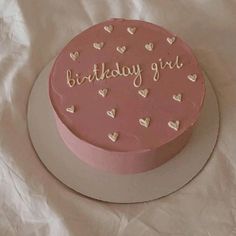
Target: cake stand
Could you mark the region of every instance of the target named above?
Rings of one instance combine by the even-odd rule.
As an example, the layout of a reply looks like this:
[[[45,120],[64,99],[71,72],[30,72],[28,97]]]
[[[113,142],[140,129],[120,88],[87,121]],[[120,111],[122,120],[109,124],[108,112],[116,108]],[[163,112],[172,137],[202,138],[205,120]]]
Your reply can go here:
[[[50,62],[39,75],[35,82],[29,97],[27,117],[29,136],[36,152],[38,156],[49,172],[67,186],[79,193],[92,198],[108,202],[119,203],[131,203],[149,201],[165,196],[181,188],[194,178],[202,169],[213,152],[217,140],[219,129],[219,111],[216,94],[209,80],[206,76],[206,95],[204,105],[198,122],[195,128],[192,136],[186,147],[174,158],[159,167],[143,173],[123,175],[114,174],[93,168],[83,162],[68,149],[63,142],[57,130],[53,112],[48,94],[48,80],[51,67],[53,62]]]

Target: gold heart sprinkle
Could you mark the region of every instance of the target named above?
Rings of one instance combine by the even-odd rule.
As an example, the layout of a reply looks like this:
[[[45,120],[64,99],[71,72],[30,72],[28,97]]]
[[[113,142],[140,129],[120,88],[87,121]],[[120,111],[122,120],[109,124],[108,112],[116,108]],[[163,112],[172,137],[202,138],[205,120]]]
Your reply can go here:
[[[138,90],[139,95],[140,95],[145,98],[146,98],[149,92],[149,90],[147,88],[145,89]]]
[[[71,51],[70,56],[73,61],[76,61],[77,60],[79,56],[79,52],[77,51],[73,52],[72,53]]]
[[[147,128],[148,127],[149,127],[150,122],[150,118],[148,117],[144,118],[140,118],[139,121],[140,125],[141,125]]]
[[[129,33],[133,35],[136,31],[136,27],[128,27],[127,30]]]
[[[113,26],[111,25],[106,25],[108,26],[104,26],[104,30],[108,32],[109,33],[111,33],[113,30]]]
[[[108,91],[108,89],[100,89],[98,92],[98,94],[102,96],[103,97],[105,97],[107,95]]]
[[[181,122],[177,120],[175,121],[170,121],[168,122],[168,126],[176,131],[178,131],[180,123]]]
[[[167,37],[167,39],[166,39],[169,44],[171,45],[175,42],[176,38],[175,37],[169,38],[171,37]]]
[[[104,44],[103,42],[98,43],[98,42],[94,43],[93,42],[93,47],[96,49],[101,50],[103,48]]]
[[[109,116],[113,118],[115,118],[116,114],[116,109],[114,108],[110,110],[109,110],[106,112],[108,116]]]
[[[181,102],[182,100],[182,94],[178,93],[180,94],[175,94],[171,97],[176,101]]]
[[[187,76],[190,81],[195,82],[196,82],[197,78],[197,75],[195,74],[191,74]]]
[[[145,47],[148,51],[152,51],[154,46],[154,44],[152,43],[147,43],[145,46]]]
[[[126,46],[119,46],[116,48],[119,53],[123,54],[126,50]]]
[[[66,111],[70,113],[74,113],[75,112],[75,108],[73,104],[72,106],[71,106],[67,108],[66,107]]]
[[[108,137],[112,142],[116,142],[119,136],[120,135],[116,132],[112,132],[114,133],[110,133],[109,132]]]

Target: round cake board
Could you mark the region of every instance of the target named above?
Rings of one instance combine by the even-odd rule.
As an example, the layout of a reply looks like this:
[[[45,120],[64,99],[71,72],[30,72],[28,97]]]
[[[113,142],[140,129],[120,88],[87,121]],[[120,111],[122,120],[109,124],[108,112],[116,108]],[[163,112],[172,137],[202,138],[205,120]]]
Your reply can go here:
[[[204,166],[211,155],[217,140],[219,128],[219,110],[216,95],[208,79],[206,77],[206,96],[203,108],[197,125],[189,142],[186,146],[177,156],[161,166],[146,172],[136,174],[124,175],[120,175],[107,172],[91,167],[83,162],[77,157],[66,147],[58,133],[48,93],[48,79],[52,64],[51,61],[39,75],[32,89],[28,103],[28,127],[30,138],[39,158],[50,172],[63,183],[77,192],[92,198],[104,201],[116,203],[133,203],[153,200],[167,195],[181,188],[197,175]]]

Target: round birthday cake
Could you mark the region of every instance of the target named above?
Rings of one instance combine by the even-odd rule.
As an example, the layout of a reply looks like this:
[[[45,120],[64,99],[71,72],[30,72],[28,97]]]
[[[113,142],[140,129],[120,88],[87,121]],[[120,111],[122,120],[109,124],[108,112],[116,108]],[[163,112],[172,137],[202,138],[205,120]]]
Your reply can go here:
[[[142,172],[158,167],[174,157],[182,150],[189,140],[194,127],[197,121],[203,104],[205,92],[204,78],[198,63],[189,47],[181,39],[159,26],[147,22],[136,20],[112,19],[93,26],[79,34],[69,42],[57,57],[51,71],[49,81],[49,94],[54,113],[58,131],[66,146],[80,159],[93,167],[119,174],[128,174]]]

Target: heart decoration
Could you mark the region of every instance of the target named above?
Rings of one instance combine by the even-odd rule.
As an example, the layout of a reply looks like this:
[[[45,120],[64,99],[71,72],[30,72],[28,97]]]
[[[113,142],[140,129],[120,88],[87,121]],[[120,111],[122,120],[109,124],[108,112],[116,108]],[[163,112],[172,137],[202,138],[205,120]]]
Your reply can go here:
[[[195,74],[191,74],[187,76],[190,81],[195,82],[196,82],[197,78],[197,75]]]
[[[180,93],[178,94],[174,94],[172,97],[175,101],[180,102],[182,101],[182,94]]]
[[[113,30],[113,26],[111,25],[106,25],[108,26],[104,26],[104,30],[108,32],[109,33],[111,33]]]
[[[116,48],[119,53],[123,54],[126,50],[126,46],[119,46]]]
[[[93,42],[93,47],[96,49],[101,50],[103,48],[104,44],[103,42],[98,42],[100,43],[96,42],[94,44]]]
[[[154,44],[150,42],[151,43],[147,43],[145,46],[145,47],[148,51],[152,51],[154,46]]]
[[[149,92],[149,90],[147,88],[145,89],[138,90],[139,95],[140,95],[145,98],[146,98]]]
[[[98,91],[99,95],[102,95],[100,96],[105,97],[107,95],[108,91],[108,89],[101,89]]]
[[[150,122],[150,118],[148,117],[144,118],[140,118],[139,120],[139,124],[142,126],[147,127],[145,128],[149,127]]]
[[[73,105],[71,106],[67,108],[66,107],[66,111],[70,113],[74,113],[75,111],[75,107]]]
[[[72,53],[71,51],[70,56],[73,61],[76,61],[77,60],[79,56],[79,52],[77,51],[73,52]]]
[[[106,112],[108,116],[112,117],[110,118],[115,118],[116,113],[116,109],[114,108],[110,110],[109,110]]]
[[[108,137],[112,142],[116,142],[119,136],[120,135],[116,132],[112,132],[114,133],[110,133],[109,132]]]
[[[171,37],[167,37],[167,39],[166,39],[169,44],[171,45],[175,42],[176,38],[175,37],[169,38]]]
[[[136,31],[136,27],[128,27],[127,30],[129,33],[133,35]]]
[[[180,124],[181,123],[177,120],[175,121],[170,121],[168,122],[168,126],[176,131],[178,131]]]

